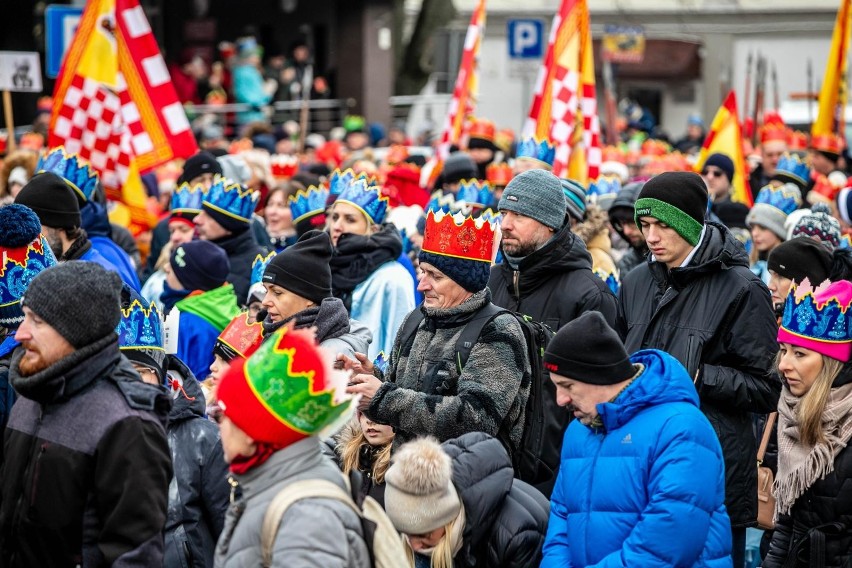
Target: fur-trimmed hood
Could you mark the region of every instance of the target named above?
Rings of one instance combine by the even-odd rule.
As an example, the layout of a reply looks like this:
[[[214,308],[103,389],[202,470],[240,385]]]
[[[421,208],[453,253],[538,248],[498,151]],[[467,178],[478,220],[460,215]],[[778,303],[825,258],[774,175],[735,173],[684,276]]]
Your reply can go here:
[[[580,237],[586,245],[596,236],[605,231],[609,232],[607,214],[597,206],[593,204],[589,204],[587,208],[585,221],[577,225],[572,229],[574,233]]]

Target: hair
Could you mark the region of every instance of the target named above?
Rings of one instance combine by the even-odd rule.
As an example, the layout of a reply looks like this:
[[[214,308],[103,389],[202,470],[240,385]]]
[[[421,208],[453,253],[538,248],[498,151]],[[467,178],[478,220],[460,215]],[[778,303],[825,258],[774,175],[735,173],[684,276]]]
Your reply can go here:
[[[285,205],[288,205],[288,198],[295,195],[300,190],[306,190],[307,188],[300,181],[291,179],[275,186],[269,190],[263,205],[267,207],[272,195],[279,192],[284,192],[284,199]]]
[[[357,416],[355,416],[352,421],[345,426],[338,440],[338,451],[341,457],[341,468],[347,476],[353,470],[360,471],[360,451],[363,446],[370,445],[364,434]],[[383,484],[385,475],[391,463],[392,440],[386,444],[375,454],[372,465],[372,477],[375,484]]]
[[[821,355],[823,363],[822,367],[808,391],[802,396],[798,409],[797,419],[799,424],[800,438],[805,445],[812,446],[825,441],[825,436],[822,425],[823,414],[834,381],[844,366],[843,362],[825,355]],[[776,358],[776,368],[781,356],[780,351]]]
[[[370,216],[359,209],[359,214],[365,218],[367,225],[367,229],[366,236],[373,235],[380,226],[373,222]],[[326,232],[331,233],[332,215],[337,204],[336,200],[327,210],[328,211],[327,215]]]
[[[852,250],[848,249],[843,249],[837,248],[832,254],[832,263],[829,276],[829,280],[833,282],[839,280],[852,280]]]
[[[454,564],[454,559],[453,544],[450,537],[456,530],[456,524],[460,522],[465,523],[464,507],[462,506],[458,515],[444,527],[444,535],[435,547],[431,557],[430,568],[453,568]],[[408,538],[404,538],[403,541],[410,567],[414,568],[415,564],[414,551],[411,547]]]

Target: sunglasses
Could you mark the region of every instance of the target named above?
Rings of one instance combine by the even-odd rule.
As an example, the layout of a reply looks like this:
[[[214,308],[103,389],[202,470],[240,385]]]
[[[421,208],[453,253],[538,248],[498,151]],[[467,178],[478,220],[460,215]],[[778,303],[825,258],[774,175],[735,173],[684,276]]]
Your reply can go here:
[[[725,175],[723,171],[719,169],[703,169],[701,173],[701,175],[711,177],[721,177]]]

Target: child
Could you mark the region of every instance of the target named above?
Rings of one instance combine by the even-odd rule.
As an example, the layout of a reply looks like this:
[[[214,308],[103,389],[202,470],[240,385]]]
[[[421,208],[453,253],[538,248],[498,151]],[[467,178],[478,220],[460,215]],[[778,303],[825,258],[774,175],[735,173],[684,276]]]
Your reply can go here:
[[[336,451],[339,456],[340,467],[346,475],[355,470],[360,471],[362,478],[362,484],[360,492],[361,497],[370,495],[384,508],[384,475],[390,465],[391,448],[395,434],[393,427],[373,422],[362,413],[358,411],[357,420],[352,420],[343,428],[337,438]]]

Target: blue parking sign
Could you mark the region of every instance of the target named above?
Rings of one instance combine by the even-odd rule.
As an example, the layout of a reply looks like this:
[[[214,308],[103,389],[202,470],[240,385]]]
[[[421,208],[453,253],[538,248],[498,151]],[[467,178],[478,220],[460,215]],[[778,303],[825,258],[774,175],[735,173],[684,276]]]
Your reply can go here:
[[[524,59],[542,58],[544,50],[544,25],[543,21],[535,19],[511,19],[507,21],[508,35],[509,54],[511,58]]]
[[[82,7],[76,7],[64,5],[49,5],[45,12],[45,23],[46,61],[45,72],[48,77],[54,78],[58,76],[64,56],[71,44],[83,11]]]

